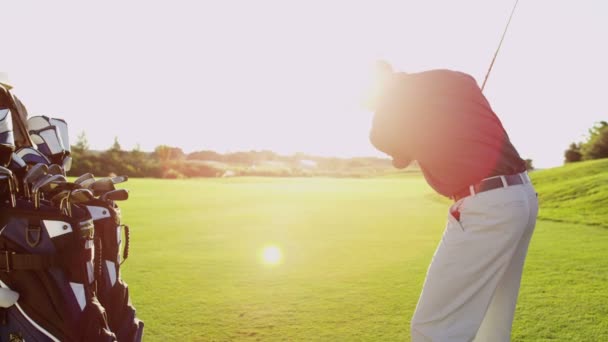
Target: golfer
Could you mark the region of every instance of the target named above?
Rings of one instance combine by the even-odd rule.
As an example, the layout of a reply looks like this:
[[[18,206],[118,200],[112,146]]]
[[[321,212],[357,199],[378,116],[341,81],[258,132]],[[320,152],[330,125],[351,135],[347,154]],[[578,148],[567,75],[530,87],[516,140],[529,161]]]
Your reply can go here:
[[[509,341],[525,257],[535,225],[538,209],[537,195],[526,172],[525,164],[512,144],[500,121],[472,77],[464,73],[447,70],[435,70],[418,73],[396,73],[386,64],[380,64],[379,88],[370,104],[375,113],[370,138],[375,147],[391,156],[396,167],[405,168],[413,159],[417,161],[428,184],[439,193],[454,200],[449,210],[447,226],[430,265],[411,325],[412,341],[471,341],[492,342]]]

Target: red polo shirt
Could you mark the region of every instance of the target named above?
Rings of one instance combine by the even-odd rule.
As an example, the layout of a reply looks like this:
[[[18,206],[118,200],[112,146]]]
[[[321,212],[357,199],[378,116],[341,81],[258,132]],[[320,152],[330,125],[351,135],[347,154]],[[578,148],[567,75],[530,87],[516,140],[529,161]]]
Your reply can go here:
[[[433,70],[425,72],[410,74],[398,73],[387,84],[376,111],[370,138],[375,147],[393,157],[398,164],[406,165],[413,160],[417,160],[428,183],[439,193],[446,196],[451,196],[488,177],[499,175],[515,174],[526,170],[525,164],[512,144],[500,121],[491,108],[473,77],[463,73],[447,70]]]

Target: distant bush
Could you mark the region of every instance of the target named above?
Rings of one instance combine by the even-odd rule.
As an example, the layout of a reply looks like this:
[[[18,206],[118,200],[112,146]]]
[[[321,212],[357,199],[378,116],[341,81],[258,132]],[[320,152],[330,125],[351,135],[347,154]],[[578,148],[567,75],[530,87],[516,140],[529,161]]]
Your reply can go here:
[[[168,179],[178,179],[185,178],[183,174],[180,173],[180,172],[173,169],[169,169],[163,173],[163,178]]]
[[[583,160],[590,160],[608,158],[608,122],[602,121],[596,124],[587,132],[589,133],[586,141],[578,143],[572,143],[565,152],[565,163],[575,162]]]
[[[565,152],[565,163],[577,162],[582,160],[582,155],[580,151],[581,147],[579,142],[579,144],[575,143],[571,143],[570,147]]]
[[[184,177],[192,178],[197,177],[215,177],[219,176],[223,174],[224,170],[216,168],[204,162],[193,160],[182,160],[178,161],[170,161],[164,164],[164,167],[171,169],[180,174]]]

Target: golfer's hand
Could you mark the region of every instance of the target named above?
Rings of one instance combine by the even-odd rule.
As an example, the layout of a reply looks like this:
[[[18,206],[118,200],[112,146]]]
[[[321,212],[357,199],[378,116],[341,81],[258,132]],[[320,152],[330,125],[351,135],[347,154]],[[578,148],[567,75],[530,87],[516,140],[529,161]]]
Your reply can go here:
[[[398,158],[393,157],[392,162],[393,166],[398,169],[403,169],[407,167],[411,162],[411,160],[410,159]]]
[[[399,134],[399,126],[392,122],[388,122],[387,118],[380,113],[376,113],[374,118],[370,135],[370,141],[375,148],[392,157],[392,163],[395,168],[401,169],[405,168],[410,164],[412,159],[405,150],[404,146],[405,144],[404,140],[401,134]]]

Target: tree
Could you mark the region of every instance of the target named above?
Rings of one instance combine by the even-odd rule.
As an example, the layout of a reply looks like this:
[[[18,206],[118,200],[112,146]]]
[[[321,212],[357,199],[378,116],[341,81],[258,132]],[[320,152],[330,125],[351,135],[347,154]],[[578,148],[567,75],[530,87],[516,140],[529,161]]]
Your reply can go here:
[[[605,120],[600,122],[593,126],[593,128],[589,130],[589,140],[582,146],[581,150],[582,156],[584,160],[590,160],[595,159],[608,158],[608,124]]]
[[[533,160],[531,159],[525,159],[526,169],[526,170],[531,171],[535,169],[533,165]]]
[[[75,145],[72,146],[72,150],[75,150],[79,152],[84,152],[89,150],[89,144],[86,135],[84,131],[82,131],[78,136]]]
[[[581,148],[581,144],[579,142],[578,144],[574,142],[570,144],[569,149],[565,151],[565,163],[577,162],[582,160]]]
[[[181,160],[185,158],[185,155],[181,148],[164,145],[161,145],[155,148],[155,156],[162,162],[166,162],[170,160]]]
[[[220,154],[214,151],[206,150],[202,150],[204,151],[199,151],[190,153],[187,157],[187,159],[192,160],[216,161],[223,161],[223,155]]]
[[[113,145],[110,147],[110,151],[122,151],[121,146],[118,141],[118,137],[115,136]]]

